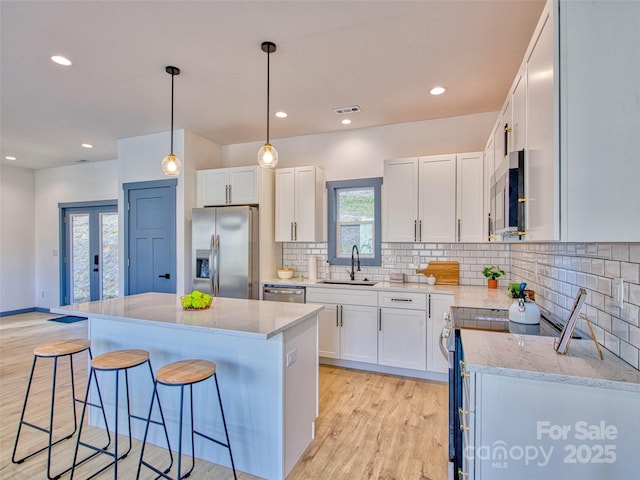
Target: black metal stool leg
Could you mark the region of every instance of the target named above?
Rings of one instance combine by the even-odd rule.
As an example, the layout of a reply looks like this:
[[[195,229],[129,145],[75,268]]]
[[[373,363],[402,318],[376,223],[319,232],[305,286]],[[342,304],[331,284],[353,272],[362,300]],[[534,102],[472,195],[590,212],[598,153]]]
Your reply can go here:
[[[219,402],[220,410],[224,428],[227,443],[226,447],[228,448],[234,477],[235,480],[237,480],[236,470],[231,449],[229,436],[227,428],[226,421],[224,414],[221,397],[219,386],[217,378],[217,372],[213,374],[216,386],[216,390]]]

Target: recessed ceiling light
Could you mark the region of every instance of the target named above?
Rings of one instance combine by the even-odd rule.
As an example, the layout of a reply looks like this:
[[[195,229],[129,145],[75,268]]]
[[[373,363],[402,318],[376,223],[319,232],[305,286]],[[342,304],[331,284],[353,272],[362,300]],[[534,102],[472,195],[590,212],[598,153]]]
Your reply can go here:
[[[289,115],[285,112],[281,111],[275,113],[275,116],[279,118],[285,118]]]
[[[436,86],[430,90],[430,93],[433,95],[439,95],[443,94],[446,90],[446,88],[441,86]]]
[[[63,56],[55,55],[51,57],[51,60],[56,63],[63,66],[71,66],[72,62],[67,58]]]
[[[8,160],[13,161],[17,160],[17,158],[13,156],[6,156],[5,159]]]
[[[83,147],[89,149],[93,148],[93,145],[92,144],[84,143],[80,145]]]
[[[347,125],[351,124],[351,120],[349,119],[343,119],[341,122],[342,124]]]

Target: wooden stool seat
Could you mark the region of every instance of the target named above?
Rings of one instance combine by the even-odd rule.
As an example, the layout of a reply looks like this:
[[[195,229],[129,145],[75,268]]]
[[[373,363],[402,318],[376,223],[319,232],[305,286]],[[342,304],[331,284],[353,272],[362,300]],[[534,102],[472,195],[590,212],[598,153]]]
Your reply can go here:
[[[131,368],[142,364],[148,361],[149,357],[149,352],[145,350],[133,349],[127,349],[125,350],[120,350],[107,352],[96,357],[92,360],[91,365],[95,370],[118,370]]]
[[[81,352],[88,349],[90,346],[90,341],[85,339],[65,339],[36,346],[34,350],[34,355],[41,357],[56,357],[65,355],[69,355]]]
[[[173,362],[162,367],[156,372],[156,378],[159,383],[170,385],[186,385],[196,383],[210,378],[216,371],[216,364],[210,361],[204,360],[197,360],[186,360]]]

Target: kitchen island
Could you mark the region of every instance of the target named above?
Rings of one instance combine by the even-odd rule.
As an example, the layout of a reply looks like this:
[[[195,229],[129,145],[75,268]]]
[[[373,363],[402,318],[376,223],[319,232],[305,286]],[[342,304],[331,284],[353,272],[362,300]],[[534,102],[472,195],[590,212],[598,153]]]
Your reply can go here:
[[[311,305],[223,298],[215,298],[210,309],[183,311],[179,296],[171,294],[146,293],[106,300],[53,308],[53,313],[82,315],[89,318],[89,335],[94,356],[108,351],[133,348],[148,350],[154,371],[169,362],[196,358],[210,360],[216,363],[223,404],[234,458],[237,469],[267,479],[284,479],[314,437],[314,423],[318,413],[318,374],[317,321],[319,306]],[[214,408],[215,388],[210,381],[194,387],[194,406],[197,429],[210,432],[220,437],[223,433],[219,412]],[[129,372],[133,414],[146,416],[151,398],[152,384],[147,369],[137,368]],[[173,446],[177,445],[177,431],[179,391],[169,388],[160,388],[160,395]],[[196,439],[196,455],[211,462],[230,466],[227,449]],[[114,379],[104,377],[101,386],[108,415],[112,418]],[[150,442],[164,446],[160,429],[151,427]],[[135,438],[143,438],[144,423],[134,421],[132,427]],[[91,412],[90,423],[101,426],[97,412]],[[125,415],[121,415],[120,431],[126,431]]]

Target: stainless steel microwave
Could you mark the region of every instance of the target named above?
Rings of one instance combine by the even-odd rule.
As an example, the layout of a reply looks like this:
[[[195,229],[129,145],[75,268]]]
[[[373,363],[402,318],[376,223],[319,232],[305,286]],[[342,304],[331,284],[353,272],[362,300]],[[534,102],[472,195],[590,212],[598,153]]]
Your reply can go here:
[[[489,223],[489,240],[501,237],[504,240],[522,239],[526,235],[525,222],[525,171],[524,167],[525,157],[525,150],[509,153],[507,162],[503,163],[495,172],[490,190],[491,216]]]

